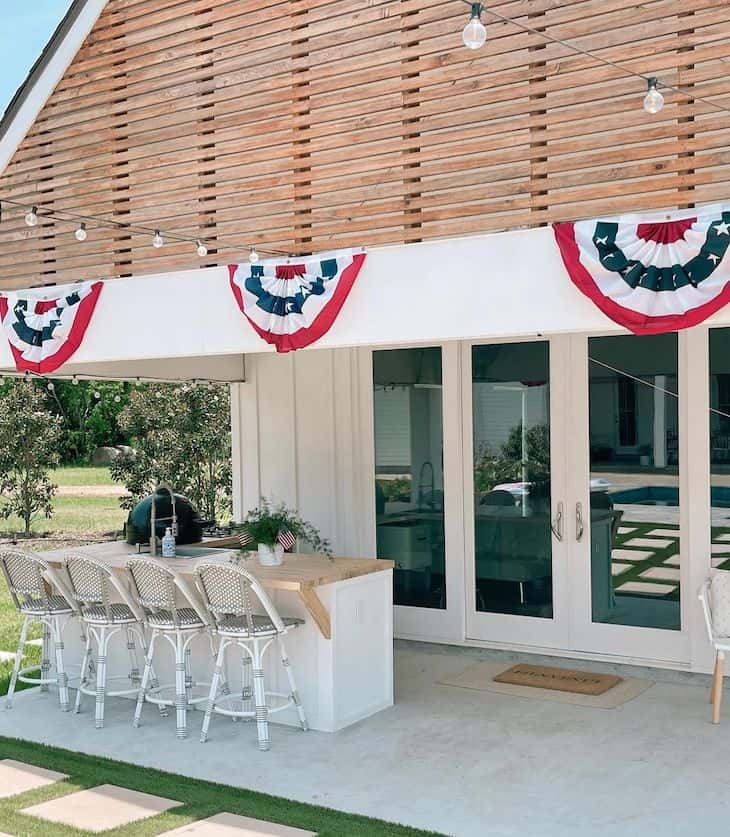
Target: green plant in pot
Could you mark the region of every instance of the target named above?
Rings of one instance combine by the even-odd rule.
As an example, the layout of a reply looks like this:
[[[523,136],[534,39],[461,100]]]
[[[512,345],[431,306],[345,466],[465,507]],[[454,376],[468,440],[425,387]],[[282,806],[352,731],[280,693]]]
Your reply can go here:
[[[258,551],[259,563],[263,566],[277,566],[283,563],[284,548],[294,545],[297,540],[307,543],[315,552],[324,554],[332,560],[332,552],[329,540],[322,537],[318,529],[303,519],[296,510],[290,508],[283,502],[275,503],[263,496],[258,507],[249,511],[241,524],[234,525],[234,531],[240,533],[242,549],[249,552],[255,545]]]

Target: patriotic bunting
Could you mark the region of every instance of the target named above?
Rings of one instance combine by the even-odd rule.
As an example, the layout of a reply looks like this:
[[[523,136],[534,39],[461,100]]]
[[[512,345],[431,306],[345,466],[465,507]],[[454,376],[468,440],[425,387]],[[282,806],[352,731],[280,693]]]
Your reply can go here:
[[[101,281],[80,283],[66,288],[63,296],[49,297],[48,289],[34,291],[6,292],[0,295],[0,319],[11,349],[17,370],[45,374],[53,372],[70,359],[81,343],[92,316],[103,285]]]
[[[300,263],[282,264],[271,261],[253,264],[229,265],[230,285],[239,307],[259,335],[279,352],[287,352],[308,346],[320,338],[330,329],[349,293],[364,261],[366,254],[349,250],[309,257]]]
[[[694,217],[639,223],[636,219],[612,221],[597,220],[555,224],[553,230],[565,265],[574,284],[610,318],[637,334],[661,333],[686,328],[703,321],[730,301],[730,211],[724,207]]]

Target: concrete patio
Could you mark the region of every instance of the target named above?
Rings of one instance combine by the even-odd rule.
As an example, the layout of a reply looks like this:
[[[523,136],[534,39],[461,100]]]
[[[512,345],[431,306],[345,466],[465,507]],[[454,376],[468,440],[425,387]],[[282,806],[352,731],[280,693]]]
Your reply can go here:
[[[709,836],[726,834],[729,813],[727,759],[730,742],[730,703],[726,722],[715,728],[709,722],[708,677],[571,660],[569,666],[654,679],[655,685],[619,709],[605,710],[438,685],[438,679],[457,674],[480,659],[535,661],[559,666],[555,658],[398,642],[396,649],[396,706],[338,734],[306,733],[279,726],[273,727],[271,752],[257,751],[253,726],[215,718],[208,744],[198,743],[199,715],[191,718],[192,737],[183,743],[175,739],[173,718],[162,719],[148,706],[143,728],[131,730],[132,704],[121,699],[107,701],[107,728],[96,732],[90,707],[79,716],[60,714],[54,695],[41,695],[34,690],[17,695],[13,710],[0,713],[0,735],[23,738],[408,824],[461,837],[562,836],[685,835],[696,832]]]

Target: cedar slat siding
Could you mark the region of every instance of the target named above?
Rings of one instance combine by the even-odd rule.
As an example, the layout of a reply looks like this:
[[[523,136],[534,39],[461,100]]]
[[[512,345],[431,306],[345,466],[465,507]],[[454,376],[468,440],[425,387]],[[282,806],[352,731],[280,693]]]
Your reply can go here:
[[[191,244],[169,243],[155,251],[146,235],[92,228],[84,245],[74,241],[74,223],[46,221],[31,231],[23,223],[23,212],[6,208],[0,228],[0,288],[218,264],[245,257],[244,243],[296,253],[360,244],[398,243],[535,225],[593,215],[691,205],[730,198],[730,115],[668,92],[665,110],[653,118],[642,112],[642,82],[487,15],[488,45],[474,54],[460,44],[469,6],[457,0],[160,0],[112,0],[0,180],[0,197],[118,219],[214,240],[206,259],[198,259]],[[496,11],[644,73],[685,86],[730,107],[730,30],[726,4],[717,0],[531,0],[508,0],[491,5]]]

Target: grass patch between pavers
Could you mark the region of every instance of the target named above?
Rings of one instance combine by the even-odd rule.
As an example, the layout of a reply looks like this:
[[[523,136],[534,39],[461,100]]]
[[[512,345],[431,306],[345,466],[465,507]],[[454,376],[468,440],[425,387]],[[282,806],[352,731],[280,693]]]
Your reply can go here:
[[[316,832],[322,837],[424,837],[437,834],[417,829],[276,797],[248,790],[193,779],[173,774],[15,739],[0,737],[0,758],[10,758],[67,774],[66,780],[13,797],[0,799],[0,830],[25,837],[70,837],[84,833],[72,828],[46,822],[20,813],[23,808],[79,790],[107,783],[184,802],[181,806],[151,818],[103,832],[110,837],[150,837],[221,812],[227,812],[283,824]],[[248,757],[241,751],[240,763],[230,765],[232,771],[245,776]],[[306,765],[291,765],[292,775],[299,769],[306,770]]]

